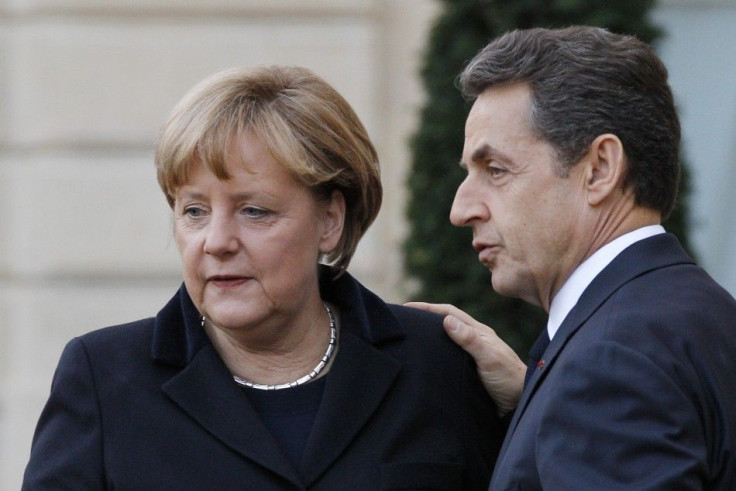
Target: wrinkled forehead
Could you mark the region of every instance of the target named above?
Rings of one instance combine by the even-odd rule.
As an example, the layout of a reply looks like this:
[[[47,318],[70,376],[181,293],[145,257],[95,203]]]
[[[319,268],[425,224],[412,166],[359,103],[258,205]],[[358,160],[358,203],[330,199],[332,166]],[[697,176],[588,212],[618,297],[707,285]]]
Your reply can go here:
[[[481,93],[472,106],[467,118],[465,128],[465,141],[466,147],[474,147],[489,143],[496,147],[501,143],[497,141],[486,142],[487,139],[495,140],[511,138],[525,140],[532,136],[531,121],[531,104],[528,89],[522,85],[514,85],[490,88]],[[466,148],[471,151],[476,151],[474,149]]]
[[[490,121],[499,121],[504,122],[513,121],[527,124],[531,122],[532,108],[531,91],[526,83],[515,83],[513,84],[489,87],[480,94],[473,103],[466,122],[466,132],[469,127],[486,124]]]

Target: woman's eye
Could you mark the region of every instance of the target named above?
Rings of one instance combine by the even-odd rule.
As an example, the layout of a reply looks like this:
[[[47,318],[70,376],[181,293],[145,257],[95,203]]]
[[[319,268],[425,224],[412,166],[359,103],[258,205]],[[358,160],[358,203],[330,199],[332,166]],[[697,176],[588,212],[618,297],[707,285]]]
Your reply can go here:
[[[243,214],[249,217],[254,218],[260,218],[266,215],[267,211],[263,209],[255,207],[245,207],[242,211]]]
[[[193,207],[188,207],[184,209],[184,215],[194,218],[196,218],[200,217],[204,214],[204,210],[198,207],[194,207],[192,206]]]

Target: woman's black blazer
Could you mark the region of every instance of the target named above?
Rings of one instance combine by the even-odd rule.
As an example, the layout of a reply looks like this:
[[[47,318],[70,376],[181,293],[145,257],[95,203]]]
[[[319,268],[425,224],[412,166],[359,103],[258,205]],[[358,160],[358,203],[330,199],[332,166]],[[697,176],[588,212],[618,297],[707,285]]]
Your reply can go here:
[[[72,340],[64,350],[52,383],[51,393],[37,427],[23,485],[24,490],[58,489],[163,490],[348,490],[411,489],[486,490],[503,434],[493,405],[480,384],[471,358],[447,339],[437,315],[385,303],[347,274],[336,280],[322,280],[321,296],[338,307],[341,317],[339,350],[327,379],[323,398],[300,467],[290,464],[237,385],[201,327],[198,314],[183,286],[156,317],[99,330]]]

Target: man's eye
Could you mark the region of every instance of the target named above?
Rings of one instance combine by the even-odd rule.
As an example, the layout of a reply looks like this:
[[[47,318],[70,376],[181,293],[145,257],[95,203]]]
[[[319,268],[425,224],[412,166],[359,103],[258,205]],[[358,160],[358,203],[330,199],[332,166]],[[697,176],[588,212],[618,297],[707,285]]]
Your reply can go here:
[[[490,173],[492,177],[498,177],[502,175],[506,172],[505,169],[493,166],[489,166],[488,168],[488,172]]]

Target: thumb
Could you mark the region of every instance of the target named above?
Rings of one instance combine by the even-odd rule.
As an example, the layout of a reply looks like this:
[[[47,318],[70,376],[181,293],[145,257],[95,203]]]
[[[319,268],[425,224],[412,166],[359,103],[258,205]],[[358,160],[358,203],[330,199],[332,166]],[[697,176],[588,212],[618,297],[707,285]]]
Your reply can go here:
[[[482,355],[482,347],[479,342],[477,334],[473,328],[452,315],[448,315],[444,320],[443,325],[449,337],[458,345],[475,358]]]

